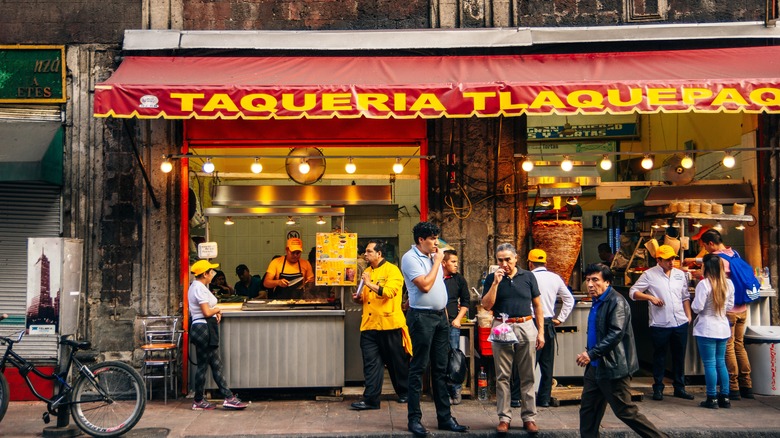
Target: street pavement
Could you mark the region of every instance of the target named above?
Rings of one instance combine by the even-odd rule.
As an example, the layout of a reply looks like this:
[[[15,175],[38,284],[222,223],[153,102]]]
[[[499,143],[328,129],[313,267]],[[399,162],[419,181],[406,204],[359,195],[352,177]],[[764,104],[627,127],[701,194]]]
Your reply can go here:
[[[310,398],[294,400],[270,400],[266,398],[255,400],[244,411],[227,411],[220,407],[212,411],[191,411],[191,399],[181,397],[166,404],[161,400],[149,400],[142,420],[126,437],[162,438],[167,437],[323,437],[372,438],[412,436],[407,430],[406,405],[397,403],[392,397],[382,401],[380,410],[354,411],[348,408],[356,397],[345,397],[341,400],[319,401]],[[688,387],[697,399],[690,402],[667,395],[663,401],[652,401],[647,390],[643,401],[637,402],[641,411],[661,429],[674,437],[780,437],[780,396],[758,396],[753,400],[733,401],[731,409],[712,410],[698,407],[703,397],[703,387]],[[487,402],[465,399],[451,410],[459,423],[470,426],[470,431],[465,434],[437,431],[434,404],[426,397],[423,401],[423,423],[434,436],[453,437],[493,437],[498,423],[494,398]],[[0,437],[40,437],[45,426],[41,419],[46,406],[39,402],[12,402],[0,426]],[[578,403],[540,409],[537,422],[540,429],[539,437],[578,437]],[[636,436],[608,410],[602,424],[602,437],[623,437]],[[507,437],[527,437],[519,417],[519,409],[515,409],[513,422]]]

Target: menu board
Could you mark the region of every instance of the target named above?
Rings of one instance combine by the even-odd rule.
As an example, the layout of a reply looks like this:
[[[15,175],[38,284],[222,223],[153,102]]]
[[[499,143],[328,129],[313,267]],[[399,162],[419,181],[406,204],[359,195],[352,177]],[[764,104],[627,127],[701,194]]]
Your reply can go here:
[[[355,286],[357,282],[357,233],[316,233],[316,252],[315,285],[320,286]]]

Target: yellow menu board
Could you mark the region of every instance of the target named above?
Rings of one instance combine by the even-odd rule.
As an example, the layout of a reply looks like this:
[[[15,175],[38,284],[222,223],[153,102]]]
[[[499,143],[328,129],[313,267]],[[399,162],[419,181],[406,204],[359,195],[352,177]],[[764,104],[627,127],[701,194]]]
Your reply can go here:
[[[316,252],[315,285],[320,286],[355,286],[357,282],[357,233],[316,233]]]

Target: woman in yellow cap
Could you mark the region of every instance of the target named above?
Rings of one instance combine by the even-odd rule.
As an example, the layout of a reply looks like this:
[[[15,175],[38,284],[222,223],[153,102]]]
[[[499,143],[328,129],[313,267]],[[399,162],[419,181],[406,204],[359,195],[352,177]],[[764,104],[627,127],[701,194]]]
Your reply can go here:
[[[195,278],[188,290],[188,307],[191,318],[189,334],[191,343],[196,347],[196,354],[197,368],[194,378],[194,400],[192,410],[211,410],[216,407],[204,398],[204,389],[207,367],[211,367],[213,378],[224,398],[223,408],[230,409],[244,409],[247,405],[235,396],[228,387],[222,372],[223,366],[219,352],[219,340],[218,325],[221,320],[222,312],[217,306],[217,299],[208,287],[215,275],[218,264],[213,264],[206,260],[199,260],[192,265],[191,270]]]

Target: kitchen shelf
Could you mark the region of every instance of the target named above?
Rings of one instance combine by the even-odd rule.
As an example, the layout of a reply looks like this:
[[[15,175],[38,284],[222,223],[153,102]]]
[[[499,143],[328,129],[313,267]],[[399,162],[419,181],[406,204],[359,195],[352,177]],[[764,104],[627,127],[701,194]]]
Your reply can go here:
[[[750,215],[717,214],[695,213],[678,213],[673,216],[677,218],[688,219],[706,220],[727,221],[752,222],[756,220]]]

